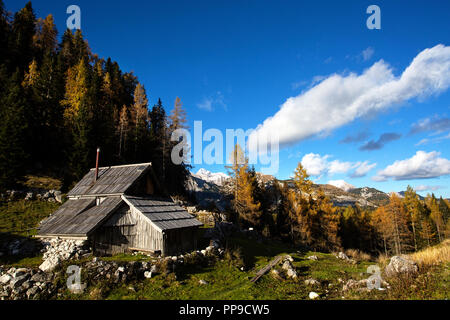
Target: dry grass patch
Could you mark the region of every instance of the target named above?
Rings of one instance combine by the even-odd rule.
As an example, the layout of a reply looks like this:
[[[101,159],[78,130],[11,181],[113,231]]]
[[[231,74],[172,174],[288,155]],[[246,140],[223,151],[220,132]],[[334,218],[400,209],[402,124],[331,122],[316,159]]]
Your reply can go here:
[[[364,261],[371,261],[372,259],[371,255],[356,249],[347,249],[345,252],[346,255],[350,257],[359,262]]]
[[[415,261],[418,265],[423,266],[431,266],[438,265],[444,263],[450,263],[450,239],[446,239],[445,241],[440,244],[436,246],[424,249],[418,252],[414,253],[410,255],[411,259]]]

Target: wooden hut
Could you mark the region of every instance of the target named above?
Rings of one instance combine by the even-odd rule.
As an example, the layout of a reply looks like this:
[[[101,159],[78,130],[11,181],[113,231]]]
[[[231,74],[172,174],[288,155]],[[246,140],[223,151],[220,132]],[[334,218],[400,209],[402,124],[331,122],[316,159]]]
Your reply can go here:
[[[143,164],[109,167],[93,169],[68,193],[68,200],[53,214],[41,223],[37,236],[41,238],[53,238],[89,240],[95,253],[101,255],[108,255],[122,253],[132,250],[174,255],[196,249],[197,243],[197,230],[202,224],[186,211],[168,198],[162,196],[163,192],[155,177],[150,163]]]

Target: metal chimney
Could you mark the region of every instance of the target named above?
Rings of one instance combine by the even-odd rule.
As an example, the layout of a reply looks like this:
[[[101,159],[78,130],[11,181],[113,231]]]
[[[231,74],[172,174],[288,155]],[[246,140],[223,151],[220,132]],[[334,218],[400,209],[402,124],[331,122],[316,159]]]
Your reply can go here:
[[[100,148],[97,148],[96,166],[95,177],[95,181],[94,179],[95,183],[98,179],[99,167],[99,160],[100,152]]]

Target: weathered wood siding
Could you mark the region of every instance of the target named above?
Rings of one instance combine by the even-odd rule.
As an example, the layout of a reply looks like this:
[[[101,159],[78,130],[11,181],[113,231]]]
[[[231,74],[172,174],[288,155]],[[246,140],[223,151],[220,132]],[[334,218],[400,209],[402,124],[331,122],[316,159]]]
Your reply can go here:
[[[155,228],[153,224],[143,215],[135,209],[125,205],[116,211],[91,237],[93,244],[94,252],[99,255],[113,255],[127,252],[130,248],[152,252],[159,251],[164,255],[176,255],[197,249],[198,228],[195,227],[169,230],[162,232]]]
[[[121,253],[125,253],[135,240],[136,234],[135,221],[128,206],[124,205],[119,209],[98,229],[94,233],[91,237],[93,245],[94,252],[99,255],[112,255]]]
[[[136,225],[137,235],[134,243],[133,248],[151,251],[163,251],[164,244],[162,232],[153,227],[150,221],[136,210],[133,207],[131,210],[136,216]]]

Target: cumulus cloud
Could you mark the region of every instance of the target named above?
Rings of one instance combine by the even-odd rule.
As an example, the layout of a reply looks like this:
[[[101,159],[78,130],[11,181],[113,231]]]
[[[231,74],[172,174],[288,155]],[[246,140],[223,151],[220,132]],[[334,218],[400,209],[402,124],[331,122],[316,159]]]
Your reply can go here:
[[[345,162],[338,160],[328,161],[331,157],[330,155],[326,155],[322,156],[318,154],[311,153],[304,156],[301,163],[306,170],[309,176],[316,176],[340,174],[346,174],[350,171],[354,169],[355,171],[349,176],[354,177],[360,177],[364,176],[372,169],[377,165],[375,164],[370,164],[368,161],[364,162]]]
[[[296,143],[316,135],[324,135],[361,117],[381,111],[415,98],[422,99],[430,95],[437,94],[447,89],[450,85],[450,47],[438,45],[432,48],[426,49],[417,55],[399,77],[394,76],[392,68],[382,60],[375,63],[361,74],[352,73],[345,75],[334,74],[297,96],[289,98],[275,115],[267,119],[254,130],[250,137],[251,145],[264,146],[268,143],[267,139],[258,139],[258,137],[269,137],[273,135],[278,135],[281,147]]]
[[[450,174],[450,160],[440,157],[440,152],[433,151],[428,153],[424,151],[417,151],[417,153],[411,158],[404,160],[396,161],[391,165],[380,171],[372,179],[376,181],[385,181],[389,179],[398,180],[423,179],[434,178]]]
[[[330,157],[328,155],[322,156],[319,155],[319,154],[314,154],[312,153],[305,155],[302,160],[301,163],[306,170],[309,176],[320,176],[325,173],[327,172],[328,167],[328,163],[327,159]]]
[[[379,139],[377,141],[371,140],[367,142],[362,146],[359,149],[363,151],[370,151],[382,149],[387,143],[400,139],[402,135],[401,134],[393,133],[386,133],[381,135]]]

